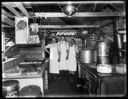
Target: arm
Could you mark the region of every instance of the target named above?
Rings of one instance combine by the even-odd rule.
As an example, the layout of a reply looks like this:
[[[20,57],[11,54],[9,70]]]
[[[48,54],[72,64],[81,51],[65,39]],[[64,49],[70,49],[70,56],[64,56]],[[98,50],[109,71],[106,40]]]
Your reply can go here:
[[[60,44],[57,45],[58,55],[58,63],[60,60],[61,52],[60,48]]]
[[[76,58],[78,57],[78,46],[76,44],[75,46]]]
[[[49,45],[45,46],[44,50],[48,53],[50,54],[50,53],[47,49],[47,48],[51,48],[51,44],[47,44]]]
[[[66,46],[66,50],[67,54],[66,59],[68,59],[69,55],[69,43],[67,43]]]

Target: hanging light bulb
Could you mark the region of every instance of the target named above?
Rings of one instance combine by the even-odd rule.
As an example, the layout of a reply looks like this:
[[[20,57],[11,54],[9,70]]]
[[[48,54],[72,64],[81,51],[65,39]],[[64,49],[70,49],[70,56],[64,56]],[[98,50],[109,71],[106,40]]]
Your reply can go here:
[[[70,1],[69,1],[68,5],[67,5],[63,8],[63,12],[69,17],[70,17],[74,14],[76,13],[77,9],[76,7],[72,5]]]

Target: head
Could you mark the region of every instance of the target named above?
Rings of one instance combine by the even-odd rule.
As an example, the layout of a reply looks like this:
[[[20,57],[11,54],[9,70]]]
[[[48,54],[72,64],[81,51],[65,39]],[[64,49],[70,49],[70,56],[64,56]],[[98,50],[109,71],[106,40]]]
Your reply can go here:
[[[75,44],[75,40],[73,39],[71,39],[70,43],[71,45]]]
[[[66,37],[66,41],[69,42],[69,37]]]
[[[57,42],[56,38],[52,38],[52,43],[56,43]]]
[[[61,37],[61,41],[65,41],[65,38],[63,34]]]

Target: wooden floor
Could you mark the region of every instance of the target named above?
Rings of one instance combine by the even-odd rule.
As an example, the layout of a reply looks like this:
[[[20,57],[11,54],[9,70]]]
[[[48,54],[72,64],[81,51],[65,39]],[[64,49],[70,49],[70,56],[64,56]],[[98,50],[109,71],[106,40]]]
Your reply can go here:
[[[57,75],[53,75],[50,77],[49,78],[49,82],[48,91],[45,92],[45,97],[60,97],[58,96],[63,97],[74,97],[88,95],[88,90],[86,89],[84,89],[81,87],[76,86],[79,84],[79,79],[75,76],[77,75],[70,76],[72,75],[70,75],[66,72],[67,73],[59,74],[59,76]]]

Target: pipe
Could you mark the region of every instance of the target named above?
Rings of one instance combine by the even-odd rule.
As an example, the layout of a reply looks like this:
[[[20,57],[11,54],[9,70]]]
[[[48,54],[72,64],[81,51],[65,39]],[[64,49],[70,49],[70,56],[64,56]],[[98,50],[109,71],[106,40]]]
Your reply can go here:
[[[118,4],[123,4],[125,2],[123,1],[71,1],[72,4],[95,4],[93,3],[102,4],[113,4],[111,3]],[[52,1],[46,2],[48,1],[44,2],[22,2],[25,4],[59,4],[57,3],[62,4],[68,4],[70,2],[68,1],[63,1],[57,2],[59,1],[56,2]]]

